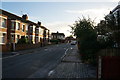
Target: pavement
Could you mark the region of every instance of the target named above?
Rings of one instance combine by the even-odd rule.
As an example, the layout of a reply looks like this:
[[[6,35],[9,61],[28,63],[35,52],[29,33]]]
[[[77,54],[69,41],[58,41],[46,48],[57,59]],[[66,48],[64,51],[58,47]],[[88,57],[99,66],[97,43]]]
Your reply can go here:
[[[78,52],[77,53],[78,49],[77,51],[77,46],[74,47],[69,49],[65,55],[62,59],[60,64],[53,70],[51,70],[48,74],[48,78],[72,78],[76,79],[74,78],[89,80],[89,79],[92,80],[96,80],[96,74],[97,76],[96,72],[97,74],[96,70],[97,68],[89,64],[82,63]]]

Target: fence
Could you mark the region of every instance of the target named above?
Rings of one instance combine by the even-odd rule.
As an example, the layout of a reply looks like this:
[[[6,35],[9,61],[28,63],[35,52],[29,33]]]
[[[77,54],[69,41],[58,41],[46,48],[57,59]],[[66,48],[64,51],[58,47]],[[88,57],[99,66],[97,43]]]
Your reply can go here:
[[[101,63],[102,67],[101,65],[102,70],[101,71],[101,75],[102,79],[106,79],[104,80],[109,79],[120,79],[120,57],[118,56],[106,56],[102,57],[102,65]]]
[[[98,78],[100,78],[104,80],[109,80],[110,79],[114,80],[119,79],[120,80],[120,50],[118,49],[103,49],[105,50],[101,50],[99,54],[100,58],[99,56],[98,59],[99,57],[98,62],[99,60],[98,65]]]

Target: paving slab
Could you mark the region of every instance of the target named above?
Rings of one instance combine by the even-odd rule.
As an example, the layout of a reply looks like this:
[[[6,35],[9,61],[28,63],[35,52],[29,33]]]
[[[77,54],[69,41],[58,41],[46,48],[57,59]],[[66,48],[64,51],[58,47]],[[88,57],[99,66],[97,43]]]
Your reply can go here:
[[[80,57],[78,53],[76,48],[68,50],[68,52],[65,57],[60,61],[64,62],[71,62],[80,63],[81,62]]]
[[[91,78],[94,79],[92,78],[96,79],[96,74],[97,76],[96,72],[97,74],[96,69],[98,68],[91,66],[93,65],[82,63],[78,52],[77,47],[75,47],[73,48],[68,50],[64,57],[62,58],[61,62],[54,70],[50,71],[48,77],[51,78],[78,78],[85,79],[89,78],[89,79]]]
[[[93,67],[89,65],[81,63],[65,63],[63,62],[59,65],[58,65],[56,69],[52,71],[51,76],[50,74],[49,78],[96,78],[96,72],[95,67]]]

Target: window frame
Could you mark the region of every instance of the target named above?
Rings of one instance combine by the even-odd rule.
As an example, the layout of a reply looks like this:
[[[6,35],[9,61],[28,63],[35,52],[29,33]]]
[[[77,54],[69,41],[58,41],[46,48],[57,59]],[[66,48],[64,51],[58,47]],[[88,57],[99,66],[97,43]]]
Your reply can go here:
[[[4,18],[1,18],[1,26],[2,28],[7,28],[7,19]],[[4,20],[6,21],[4,22]],[[3,26],[3,25],[5,25]],[[4,24],[3,23],[4,23]]]

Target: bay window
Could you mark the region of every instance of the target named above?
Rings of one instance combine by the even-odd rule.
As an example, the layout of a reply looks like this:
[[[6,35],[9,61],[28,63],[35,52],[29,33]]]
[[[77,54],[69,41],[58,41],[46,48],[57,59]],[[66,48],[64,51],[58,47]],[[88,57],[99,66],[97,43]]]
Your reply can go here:
[[[20,30],[20,23],[17,22],[16,25],[16,30]]]

